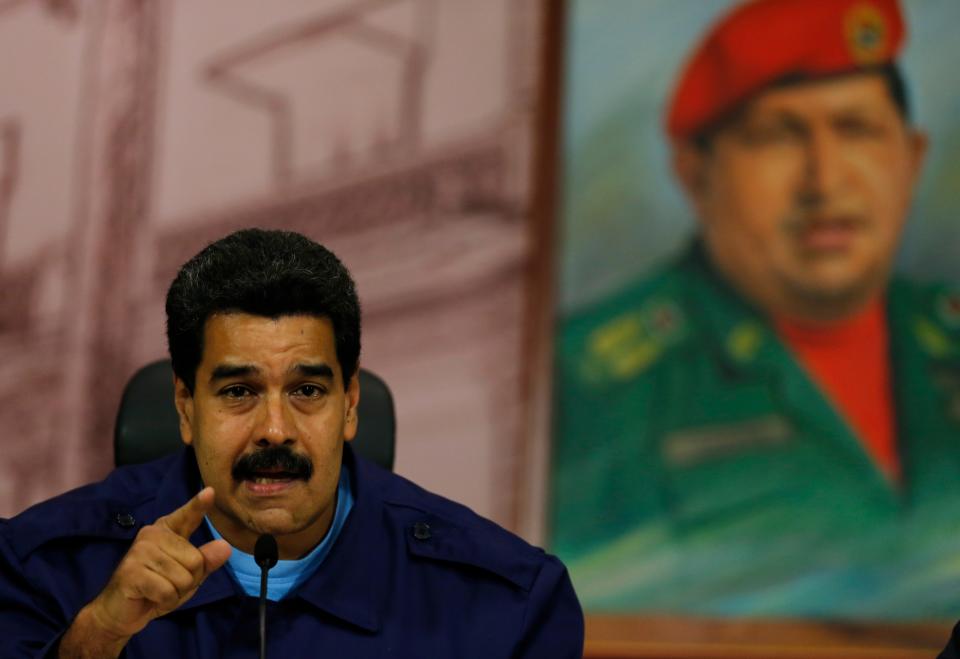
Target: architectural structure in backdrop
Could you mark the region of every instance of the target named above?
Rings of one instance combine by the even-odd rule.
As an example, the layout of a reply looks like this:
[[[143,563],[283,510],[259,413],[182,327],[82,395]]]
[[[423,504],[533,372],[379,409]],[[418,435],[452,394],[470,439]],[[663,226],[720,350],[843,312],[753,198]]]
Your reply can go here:
[[[145,3],[129,0],[0,4],[0,86],[11,93],[0,100],[0,283],[5,291],[0,308],[0,420],[13,438],[0,471],[0,515],[8,515],[33,502],[105,473],[111,464],[113,421],[120,392],[129,375],[147,361],[164,356],[162,297],[178,265],[205,243],[238,227],[255,226],[298,230],[330,246],[354,272],[365,311],[364,365],[386,377],[398,399],[398,471],[508,525],[521,424],[525,294],[530,252],[529,226],[542,8],[539,2],[440,2],[436,0],[369,0],[235,4],[227,15],[216,1]],[[36,59],[35,81],[24,83],[10,64],[17,56]]]

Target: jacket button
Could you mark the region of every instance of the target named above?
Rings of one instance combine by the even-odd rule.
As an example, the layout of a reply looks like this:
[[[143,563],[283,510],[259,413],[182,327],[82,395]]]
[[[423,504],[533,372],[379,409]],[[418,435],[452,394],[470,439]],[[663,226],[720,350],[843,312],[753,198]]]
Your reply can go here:
[[[116,513],[114,520],[120,527],[127,529],[133,527],[136,523],[135,518],[129,513],[121,513]]]
[[[426,522],[416,522],[413,527],[413,535],[416,540],[426,540],[432,537],[430,526]]]

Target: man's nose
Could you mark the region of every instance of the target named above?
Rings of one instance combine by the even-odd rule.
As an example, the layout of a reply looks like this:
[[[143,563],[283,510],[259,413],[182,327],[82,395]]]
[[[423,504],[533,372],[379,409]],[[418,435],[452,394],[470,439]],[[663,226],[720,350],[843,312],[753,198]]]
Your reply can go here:
[[[261,416],[255,442],[259,446],[264,447],[269,445],[292,444],[296,441],[296,427],[286,397],[281,393],[267,393],[261,408]]]
[[[805,148],[805,165],[803,191],[805,201],[820,202],[831,197],[843,186],[846,173],[843,150],[839,137],[826,127],[821,127],[808,132]]]

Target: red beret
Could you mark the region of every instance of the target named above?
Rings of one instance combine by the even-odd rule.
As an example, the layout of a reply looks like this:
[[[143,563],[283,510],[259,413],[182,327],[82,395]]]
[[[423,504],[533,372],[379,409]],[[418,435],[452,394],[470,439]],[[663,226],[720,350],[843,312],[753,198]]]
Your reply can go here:
[[[892,61],[900,51],[904,36],[904,23],[897,0],[753,0],[736,8],[714,25],[687,63],[676,87],[667,114],[667,132],[671,137],[680,139],[690,137],[763,87],[789,74],[820,76],[850,71],[863,67]]]

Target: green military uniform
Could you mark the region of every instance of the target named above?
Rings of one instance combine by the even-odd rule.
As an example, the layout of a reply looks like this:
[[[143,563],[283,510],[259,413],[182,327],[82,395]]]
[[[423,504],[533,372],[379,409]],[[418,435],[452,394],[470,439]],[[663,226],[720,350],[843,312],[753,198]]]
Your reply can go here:
[[[562,328],[558,350],[556,434],[552,487],[551,535],[553,547],[568,564],[585,608],[596,610],[653,610],[708,614],[822,615],[864,618],[955,618],[960,610],[960,296],[948,289],[894,280],[886,292],[899,452],[903,473],[901,484],[888,482],[845,421],[759,315],[714,275],[698,245],[658,275],[567,321]]]

